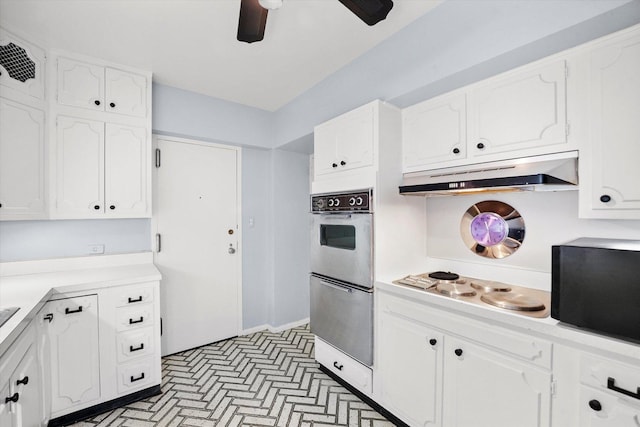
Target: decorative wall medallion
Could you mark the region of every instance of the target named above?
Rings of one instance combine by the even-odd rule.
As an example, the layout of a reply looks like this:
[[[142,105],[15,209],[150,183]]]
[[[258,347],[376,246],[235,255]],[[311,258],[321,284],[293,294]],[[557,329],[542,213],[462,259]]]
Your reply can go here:
[[[518,250],[524,240],[525,230],[524,220],[516,209],[506,203],[491,200],[479,202],[471,206],[462,217],[460,228],[463,241],[471,251],[480,256],[497,259],[504,258]]]

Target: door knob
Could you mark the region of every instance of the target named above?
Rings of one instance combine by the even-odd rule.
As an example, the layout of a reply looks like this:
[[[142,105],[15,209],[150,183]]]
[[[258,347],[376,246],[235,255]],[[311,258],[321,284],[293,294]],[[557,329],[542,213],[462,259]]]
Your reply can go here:
[[[230,244],[228,249],[228,253],[230,254],[234,254],[236,251],[236,249],[232,247],[232,244]]]

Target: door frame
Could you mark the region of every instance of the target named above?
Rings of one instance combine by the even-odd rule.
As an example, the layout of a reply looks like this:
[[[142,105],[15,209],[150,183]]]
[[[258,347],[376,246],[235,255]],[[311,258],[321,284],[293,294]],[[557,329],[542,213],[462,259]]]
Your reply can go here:
[[[241,336],[243,329],[243,297],[242,292],[243,286],[242,271],[243,249],[242,239],[243,235],[242,230],[242,147],[180,137],[176,137],[153,133],[152,137],[152,154],[151,158],[152,178],[152,208],[151,227],[150,244],[151,250],[155,257],[157,250],[156,234],[158,233],[158,227],[156,217],[156,206],[154,202],[157,196],[157,169],[155,165],[155,156],[158,140],[181,144],[188,144],[211,148],[229,149],[236,152],[236,181],[237,185],[236,198],[236,210],[237,214],[236,221],[236,231],[238,242],[236,248],[235,267],[238,280],[237,298],[238,304],[237,322],[238,327],[237,336]]]

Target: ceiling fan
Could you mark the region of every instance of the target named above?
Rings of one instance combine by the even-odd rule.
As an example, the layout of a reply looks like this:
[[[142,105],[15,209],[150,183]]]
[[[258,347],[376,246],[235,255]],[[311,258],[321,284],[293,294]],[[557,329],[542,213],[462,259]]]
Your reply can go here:
[[[282,4],[282,0],[241,0],[238,28],[237,40],[249,43],[251,43],[263,40],[267,16],[269,10],[278,9]],[[338,0],[346,7],[368,25],[371,26],[385,19],[393,6],[393,0]]]

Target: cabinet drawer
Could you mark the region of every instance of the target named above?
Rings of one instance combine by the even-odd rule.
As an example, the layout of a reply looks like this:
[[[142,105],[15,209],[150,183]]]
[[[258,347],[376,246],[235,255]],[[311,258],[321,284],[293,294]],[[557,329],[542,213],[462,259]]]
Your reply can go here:
[[[117,324],[116,329],[119,332],[131,329],[145,327],[153,324],[153,305],[149,304],[129,307],[124,307],[117,309],[116,320]]]
[[[154,284],[149,284],[145,285],[124,287],[117,295],[116,300],[116,307],[121,307],[142,304],[152,302],[154,298]]]
[[[478,320],[471,321],[467,318],[436,309],[429,305],[378,292],[379,307],[382,312],[417,321],[431,328],[438,328],[450,335],[454,334],[476,342],[484,346],[492,347],[507,355],[515,356],[533,364],[551,370],[551,362],[552,346],[551,342],[504,328],[498,325]]]
[[[372,394],[372,372],[370,368],[358,362],[315,336],[315,359],[324,366],[353,386],[367,394]]]
[[[580,421],[579,426],[584,427],[638,427],[640,420],[640,403],[636,404],[619,398],[608,393],[603,392],[592,387],[580,385],[579,413]]]
[[[154,353],[153,328],[149,327],[150,328],[138,329],[119,333],[117,337],[117,360],[119,364],[140,357],[150,355]]]
[[[606,391],[609,395],[626,399],[635,403],[640,407],[640,366],[636,365],[630,365],[614,361],[602,359],[589,354],[582,354],[580,364],[580,382],[585,385],[591,386],[602,391]]]
[[[117,370],[118,374],[118,385],[117,383],[118,394],[124,394],[131,393],[133,390],[149,386],[155,383],[155,367],[153,362],[153,358],[147,358],[138,362],[134,362],[119,366]]]

